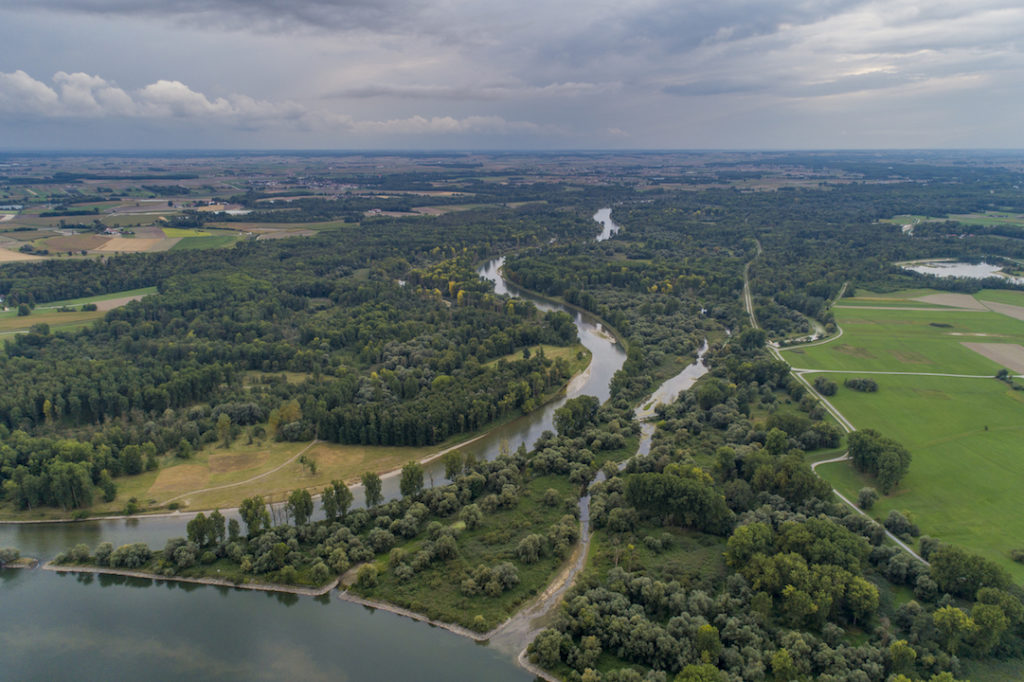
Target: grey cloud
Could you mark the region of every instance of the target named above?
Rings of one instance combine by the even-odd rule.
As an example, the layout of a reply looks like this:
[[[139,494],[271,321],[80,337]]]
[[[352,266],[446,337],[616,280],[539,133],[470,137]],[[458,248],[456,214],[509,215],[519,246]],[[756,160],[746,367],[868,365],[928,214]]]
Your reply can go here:
[[[297,26],[338,30],[351,29],[384,30],[403,23],[400,19],[418,14],[416,0],[177,0],[170,2],[163,0],[8,0],[5,4],[7,8],[35,11],[44,10],[63,13],[74,13],[119,17],[163,17],[204,22],[216,20],[221,28],[272,30]]]
[[[701,80],[688,83],[664,86],[661,90],[667,94],[684,97],[733,94],[741,94],[765,91],[767,86],[764,82],[756,83],[748,81],[726,80]]]
[[[453,87],[445,85],[370,85],[343,89],[324,95],[325,98],[351,98],[360,99],[383,98],[462,100],[501,100],[525,97],[573,97],[587,95],[601,94],[618,90],[621,86],[616,83],[565,82],[548,84],[543,86],[508,83],[510,84]]]

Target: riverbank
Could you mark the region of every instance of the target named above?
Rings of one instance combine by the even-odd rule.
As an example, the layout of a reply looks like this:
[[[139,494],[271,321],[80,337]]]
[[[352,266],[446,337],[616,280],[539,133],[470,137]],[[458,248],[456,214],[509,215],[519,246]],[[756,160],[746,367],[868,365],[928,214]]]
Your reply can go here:
[[[360,597],[345,590],[339,590],[338,596],[340,600],[361,605],[368,608],[379,610],[409,618],[416,621],[426,623],[432,626],[444,629],[457,635],[468,638],[481,643],[486,642],[494,632],[501,628],[503,624],[486,633],[478,633],[462,626],[430,618],[420,613],[386,602],[371,600]]]
[[[178,576],[169,576],[143,571],[136,571],[93,566],[77,565],[58,565],[50,561],[42,566],[43,570],[72,573],[87,574],[96,574],[148,579],[159,581],[188,583],[269,592],[285,593],[313,597],[321,596],[328,593],[338,585],[339,579],[334,580],[320,588],[308,588],[276,584],[251,582],[247,583],[236,583],[228,580],[215,578],[197,578]]]

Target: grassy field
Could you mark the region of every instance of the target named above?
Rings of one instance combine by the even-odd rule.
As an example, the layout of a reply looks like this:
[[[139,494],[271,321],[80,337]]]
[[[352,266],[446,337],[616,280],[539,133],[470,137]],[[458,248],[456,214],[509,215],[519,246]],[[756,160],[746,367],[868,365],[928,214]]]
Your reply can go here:
[[[201,250],[219,248],[234,244],[238,238],[236,235],[217,235],[215,236],[193,236],[185,237],[171,247],[170,251],[193,250]]]
[[[283,230],[323,230],[339,228],[345,226],[354,227],[353,223],[348,223],[340,221],[330,221],[307,223],[269,222],[211,222],[207,226],[230,230],[238,231]]]
[[[968,225],[1012,225],[1024,227],[1024,215],[1016,213],[1012,213],[995,211],[987,211],[982,213],[960,214],[953,214],[949,215],[949,219]]]
[[[573,374],[583,370],[590,364],[592,353],[581,344],[564,347],[544,344],[537,347],[530,347],[530,351],[535,354],[540,347],[546,357],[552,360],[561,358],[568,362]],[[484,366],[492,366],[503,360],[507,362],[513,362],[524,358],[521,350],[490,361]],[[582,357],[577,357],[580,352],[584,353]]]
[[[1024,567],[1009,560],[1008,551],[1024,547],[1024,518],[1017,513],[1016,502],[1024,475],[1024,460],[1019,455],[1024,432],[1024,394],[997,380],[909,375],[873,375],[879,387],[878,393],[859,393],[842,386],[844,379],[861,375],[856,370],[993,375],[1000,366],[961,345],[962,340],[1024,344],[1024,322],[991,312],[949,312],[836,309],[837,320],[845,333],[838,341],[814,347],[784,351],[784,357],[795,366],[850,371],[823,375],[840,385],[837,394],[829,399],[857,428],[872,428],[907,445],[913,456],[911,468],[898,490],[878,502],[871,514],[882,520],[892,509],[911,513],[924,533],[968,548],[999,563],[1018,580],[1024,580]],[[848,497],[855,498],[859,489],[873,482],[846,462],[820,466],[817,471]],[[1022,302],[1015,292],[982,292],[977,298],[1016,304]],[[808,372],[806,379],[813,381],[816,375]],[[937,321],[950,327],[932,326]]]
[[[989,301],[1013,305],[1024,306],[1024,291],[1004,290],[992,290],[986,289],[977,293],[974,297],[982,301]]]
[[[515,549],[521,539],[530,534],[546,535],[551,526],[558,522],[575,504],[575,494],[565,477],[549,476],[530,480],[515,507],[485,515],[479,527],[468,531],[461,522],[452,522],[457,533],[458,557],[446,562],[434,562],[418,574],[415,580],[404,582],[398,580],[388,566],[387,557],[376,559],[380,580],[375,588],[351,588],[356,593],[367,598],[386,601],[447,622],[457,623],[480,632],[494,628],[514,613],[520,605],[544,589],[563,562],[563,558],[547,555],[531,565],[516,561]],[[467,596],[459,590],[464,575],[482,564],[492,568],[505,561],[513,563],[518,570],[519,584],[497,596],[483,595]],[[564,503],[549,507],[540,502],[548,488],[556,489],[565,499]],[[419,539],[402,546],[410,557],[416,553],[424,540]]]
[[[9,313],[0,313],[0,334],[11,334],[21,332],[27,332],[32,326],[40,324],[48,324],[51,331],[71,329],[81,327],[93,321],[101,318],[105,315],[104,311],[58,313],[54,311],[45,311],[22,317],[10,317]]]
[[[18,316],[15,308],[0,312],[0,334],[4,334],[28,331],[31,326],[38,324],[46,324],[50,326],[51,331],[72,329],[84,326],[90,322],[103,317],[106,311],[102,309],[88,312],[77,310],[73,312],[59,312],[55,309],[62,307],[78,308],[87,303],[100,303],[128,297],[141,296],[156,293],[156,286],[96,296],[50,302],[39,305],[29,316]]]
[[[385,472],[400,467],[412,459],[419,459],[439,450],[441,446],[419,448],[376,446],[342,445],[327,443],[317,443],[306,452],[318,466],[315,476],[296,460],[274,471],[305,448],[308,443],[280,443],[274,442],[246,444],[246,437],[241,437],[228,450],[209,445],[191,459],[171,461],[150,484],[138,499],[160,505],[191,491],[242,482],[263,474],[268,474],[245,484],[198,494],[190,494],[178,500],[182,507],[198,509],[235,507],[242,498],[259,494],[268,499],[280,500],[297,487],[320,489],[336,478],[354,484],[365,471]],[[127,491],[120,493],[120,483],[128,479],[119,479],[119,500],[123,497],[125,501],[133,495]]]
[[[1024,343],[1024,323],[997,313],[968,311],[946,308],[935,311],[884,310],[841,308],[835,310],[836,319],[844,331],[844,335],[833,342],[811,347],[782,350],[783,357],[795,367],[819,369],[878,371],[899,371],[994,375],[1001,366],[964,346],[961,342]]]
[[[212,233],[204,230],[187,228],[176,228],[167,227],[163,228],[164,234],[169,238],[203,237],[207,237],[212,235]]]

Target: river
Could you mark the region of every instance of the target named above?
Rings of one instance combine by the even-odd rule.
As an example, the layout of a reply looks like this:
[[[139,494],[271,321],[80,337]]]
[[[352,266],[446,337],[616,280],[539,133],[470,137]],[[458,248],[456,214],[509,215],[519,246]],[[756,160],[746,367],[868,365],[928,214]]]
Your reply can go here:
[[[59,574],[47,570],[0,570],[0,603],[5,622],[0,632],[0,679],[89,679],[139,677],[155,680],[238,680],[307,679],[530,680],[532,676],[518,667],[505,647],[484,646],[407,618],[341,601],[328,595],[318,598],[106,576]],[[513,450],[521,443],[531,445],[544,430],[553,430],[553,412],[567,399],[586,394],[607,400],[610,380],[626,359],[622,348],[591,315],[567,309],[574,318],[581,342],[594,354],[589,368],[570,382],[565,397],[500,428],[463,448],[481,458],[495,458],[503,441]],[[0,524],[0,546],[17,546],[24,555],[46,560],[76,544],[144,542],[159,548],[170,537],[183,536],[192,513],[154,518],[26,525]],[[516,288],[500,276],[501,258],[483,265],[479,274],[495,283],[496,292],[529,299],[542,310],[566,310]],[[706,371],[697,361],[644,404],[668,400]],[[604,227],[597,240],[607,239],[619,230],[610,217],[611,209],[602,209],[593,216]],[[443,464],[438,460],[425,466],[430,484],[444,483]],[[385,496],[397,497],[397,476],[384,478]],[[644,426],[647,449],[653,426]]]

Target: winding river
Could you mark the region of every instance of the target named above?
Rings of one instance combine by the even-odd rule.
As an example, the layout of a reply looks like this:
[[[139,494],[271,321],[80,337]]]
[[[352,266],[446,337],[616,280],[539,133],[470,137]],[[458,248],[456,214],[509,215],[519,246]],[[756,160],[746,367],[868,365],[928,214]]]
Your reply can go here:
[[[328,595],[318,598],[108,576],[59,574],[40,570],[0,570],[0,606],[6,623],[0,630],[0,679],[87,679],[141,677],[153,680],[237,680],[304,679],[530,680],[532,676],[517,666],[512,653],[536,627],[531,618],[495,646],[484,646],[407,618],[341,601]],[[610,380],[626,359],[624,350],[593,316],[569,309],[582,342],[593,354],[591,366],[569,384],[565,397],[477,439],[462,449],[481,458],[494,458],[505,441],[513,450],[521,443],[531,445],[544,430],[553,430],[553,412],[567,399],[586,394],[607,400]],[[183,536],[191,513],[164,517],[48,524],[0,524],[0,546],[17,546],[24,555],[46,560],[76,544],[144,542],[159,548],[170,537]],[[637,417],[647,417],[655,402],[668,402],[706,371],[699,360],[667,383],[637,410]],[[501,258],[482,266],[479,274],[495,283],[496,292],[530,300],[542,310],[566,310],[521,290],[500,277]],[[593,218],[604,227],[597,240],[609,239],[619,228],[610,220],[611,209],[600,209]],[[443,463],[437,460],[425,466],[430,484],[444,483]],[[397,476],[385,476],[384,491],[388,498],[398,496]],[[542,617],[561,594],[561,590],[529,615]],[[653,425],[644,425],[640,453],[648,450]],[[359,503],[362,490],[353,489]],[[586,523],[586,504],[580,505]]]

